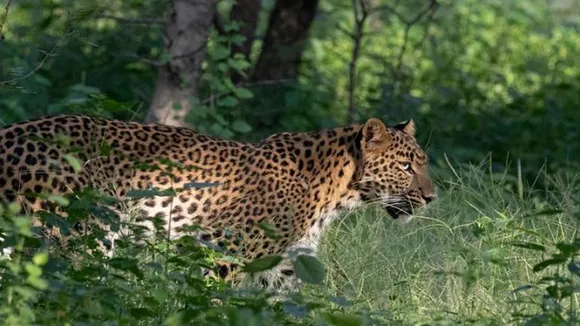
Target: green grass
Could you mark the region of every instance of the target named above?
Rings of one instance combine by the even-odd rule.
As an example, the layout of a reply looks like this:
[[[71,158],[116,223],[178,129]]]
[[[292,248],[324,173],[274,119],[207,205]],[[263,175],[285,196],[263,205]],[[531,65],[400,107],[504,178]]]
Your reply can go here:
[[[534,299],[528,304],[522,303],[530,298],[525,291],[514,295],[514,290],[523,285],[536,283],[541,277],[549,275],[555,270],[533,273],[533,266],[550,255],[514,246],[513,241],[538,243],[552,249],[558,242],[573,242],[579,221],[573,214],[578,210],[571,195],[579,188],[575,178],[551,180],[557,188],[543,194],[520,193],[517,178],[491,174],[485,166],[468,166],[463,170],[455,170],[450,179],[438,180],[440,198],[406,225],[395,224],[382,210],[372,208],[365,211],[351,214],[337,224],[326,234],[322,259],[330,268],[328,282],[331,292],[353,298],[357,308],[386,309],[392,318],[410,323],[437,320],[472,321],[505,324],[518,320],[516,313],[537,313],[540,299],[538,290],[529,295]],[[569,309],[576,312],[580,307],[577,294]],[[449,175],[450,168],[435,175]]]
[[[222,283],[201,279],[198,268],[217,256],[191,242],[181,252],[162,241],[145,245],[146,251],[136,249],[130,243],[119,251],[120,256],[112,262],[79,252],[85,259],[73,265],[53,253],[46,265],[42,255],[31,257],[17,254],[12,263],[0,263],[0,270],[7,272],[0,286],[0,320],[7,325],[81,325],[177,325],[194,323],[199,325],[356,325],[377,323],[385,325],[449,325],[454,324],[503,325],[528,323],[528,325],[572,325],[577,322],[580,265],[574,261],[580,250],[580,243],[574,242],[578,225],[578,176],[540,176],[548,188],[534,191],[520,178],[493,172],[487,161],[479,166],[459,166],[447,165],[435,168],[435,179],[439,187],[439,198],[407,224],[396,223],[381,210],[373,206],[350,214],[332,226],[325,235],[320,260],[327,265],[326,286],[308,285],[299,296],[273,302],[263,293],[244,288],[229,288]],[[25,238],[27,216],[5,214],[5,221],[19,227],[12,231],[20,240]],[[551,258],[559,250],[568,254],[551,266],[536,273],[533,269],[537,264]],[[567,247],[557,243],[574,244]]]

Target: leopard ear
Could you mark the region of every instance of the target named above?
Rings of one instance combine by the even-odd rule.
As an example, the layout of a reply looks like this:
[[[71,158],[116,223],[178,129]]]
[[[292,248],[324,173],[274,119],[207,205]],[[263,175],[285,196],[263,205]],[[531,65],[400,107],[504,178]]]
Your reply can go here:
[[[387,143],[390,138],[389,132],[385,124],[381,120],[374,118],[370,118],[364,125],[362,129],[362,139],[364,148],[370,150],[379,148]]]
[[[414,122],[411,118],[410,120],[398,124],[394,126],[394,129],[400,130],[408,134],[413,137],[415,137],[416,129],[416,127]]]

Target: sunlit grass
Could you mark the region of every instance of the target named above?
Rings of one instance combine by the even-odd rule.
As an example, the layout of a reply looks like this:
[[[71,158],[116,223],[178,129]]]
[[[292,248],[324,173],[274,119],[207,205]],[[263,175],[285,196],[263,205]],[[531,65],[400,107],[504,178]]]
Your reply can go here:
[[[468,166],[462,169],[447,167],[435,174],[451,176],[438,181],[440,198],[427,209],[420,211],[412,222],[404,225],[394,223],[389,216],[377,207],[351,214],[333,226],[325,236],[322,260],[329,266],[328,285],[332,292],[353,299],[356,307],[387,310],[391,317],[409,322],[441,318],[445,320],[511,323],[515,313],[524,313],[526,308],[538,309],[536,300],[527,305],[513,303],[525,300],[525,293],[513,294],[519,286],[533,283],[554,270],[533,273],[533,266],[543,260],[549,258],[549,254],[516,247],[512,242],[525,241],[541,244],[551,248],[559,241],[572,242],[577,229],[578,219],[573,216],[577,209],[571,196],[578,189],[577,178],[549,178],[553,189],[543,195],[521,191],[522,180],[500,174],[492,174],[486,165]],[[577,311],[580,307],[576,299],[570,308]]]

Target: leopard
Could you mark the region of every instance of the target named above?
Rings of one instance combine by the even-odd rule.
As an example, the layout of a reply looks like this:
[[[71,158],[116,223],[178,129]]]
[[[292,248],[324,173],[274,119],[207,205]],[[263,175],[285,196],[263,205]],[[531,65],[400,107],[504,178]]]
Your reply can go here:
[[[196,239],[239,255],[245,262],[278,254],[283,257],[280,263],[261,274],[259,281],[262,286],[283,291],[290,291],[302,286],[292,263],[300,255],[318,256],[323,232],[345,211],[351,211],[366,204],[375,205],[394,220],[409,221],[416,211],[436,199],[436,190],[429,174],[429,162],[427,154],[417,142],[415,121],[410,120],[388,126],[379,118],[370,118],[364,122],[310,132],[281,132],[255,142],[234,141],[197,132],[190,128],[151,123],[146,124],[81,114],[61,114],[15,123],[0,129],[0,204],[18,203],[24,210],[35,214],[50,209],[42,198],[31,194],[44,193],[70,195],[89,187],[122,201],[133,203],[138,212],[131,221],[152,232],[155,223],[161,223],[163,232],[172,240],[193,234]],[[217,268],[218,277],[231,280],[240,270],[240,263],[224,263]],[[129,196],[133,190],[175,189],[174,196],[164,196],[158,193],[138,198]],[[71,151],[78,160],[80,168],[75,169],[70,160]],[[114,251],[114,238],[106,249]],[[202,227],[192,231],[192,224]]]

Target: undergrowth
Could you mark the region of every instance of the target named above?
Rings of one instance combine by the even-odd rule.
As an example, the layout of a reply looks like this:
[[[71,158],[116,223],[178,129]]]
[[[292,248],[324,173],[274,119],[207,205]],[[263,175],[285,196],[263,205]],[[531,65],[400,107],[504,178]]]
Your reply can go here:
[[[398,225],[376,207],[352,214],[332,227],[325,237],[325,251],[321,258],[329,267],[328,284],[332,292],[352,298],[357,307],[388,310],[391,318],[407,324],[508,324],[547,325],[572,325],[578,323],[580,265],[577,260],[580,241],[577,234],[579,219],[577,191],[580,185],[578,177],[552,176],[540,175],[551,188],[533,191],[520,179],[503,173],[493,173],[488,160],[479,166],[466,165],[439,171],[436,175],[449,177],[439,180],[439,199],[417,215],[410,224]]]
[[[376,206],[348,214],[326,232],[320,259],[326,267],[326,273],[314,263],[302,273],[303,280],[310,281],[302,291],[291,296],[275,297],[256,288],[229,285],[222,281],[203,277],[202,269],[211,269],[214,261],[224,258],[224,254],[204,246],[193,238],[184,238],[174,243],[162,238],[144,240],[138,245],[131,239],[120,241],[115,258],[106,258],[96,250],[88,254],[86,248],[95,248],[95,235],[83,236],[77,245],[58,250],[47,247],[47,242],[36,239],[37,229],[31,225],[32,218],[14,204],[2,209],[0,224],[4,239],[2,248],[15,247],[11,259],[0,260],[0,320],[3,325],[413,325],[441,325],[464,324],[491,325],[521,324],[532,325],[572,325],[578,323],[580,265],[576,259],[580,251],[578,198],[579,176],[539,174],[548,188],[534,190],[520,178],[496,172],[487,161],[479,166],[450,164],[435,169],[440,198],[422,211],[408,224],[397,224]],[[80,219],[92,215],[110,218],[98,203],[103,199],[88,193],[72,200],[47,197]],[[276,259],[266,258],[249,265],[250,270],[259,271],[275,265]]]

